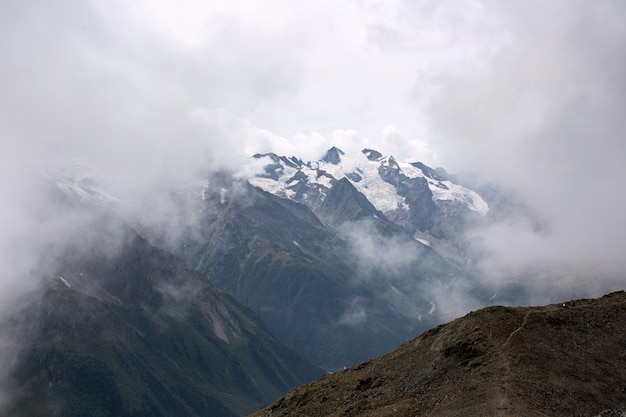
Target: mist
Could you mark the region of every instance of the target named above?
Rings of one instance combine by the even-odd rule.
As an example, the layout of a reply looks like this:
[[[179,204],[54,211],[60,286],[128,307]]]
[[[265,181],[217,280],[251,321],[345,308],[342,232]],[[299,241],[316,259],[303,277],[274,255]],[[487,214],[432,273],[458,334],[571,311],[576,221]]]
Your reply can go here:
[[[578,296],[596,296],[608,291],[623,288],[623,241],[626,234],[626,222],[622,214],[626,208],[625,188],[626,168],[621,160],[626,151],[623,137],[626,125],[623,116],[626,103],[624,92],[626,61],[622,52],[626,46],[626,9],[618,2],[570,2],[552,1],[547,3],[525,2],[499,7],[492,4],[487,10],[506,30],[503,34],[504,44],[498,50],[481,53],[479,62],[468,72],[443,71],[436,75],[441,91],[427,104],[430,126],[450,158],[450,165],[460,171],[471,171],[488,180],[515,189],[520,200],[539,216],[541,227],[529,220],[512,216],[486,230],[474,230],[468,237],[477,243],[476,259],[484,280],[492,285],[523,283],[532,294],[530,303],[555,302],[559,297]]]

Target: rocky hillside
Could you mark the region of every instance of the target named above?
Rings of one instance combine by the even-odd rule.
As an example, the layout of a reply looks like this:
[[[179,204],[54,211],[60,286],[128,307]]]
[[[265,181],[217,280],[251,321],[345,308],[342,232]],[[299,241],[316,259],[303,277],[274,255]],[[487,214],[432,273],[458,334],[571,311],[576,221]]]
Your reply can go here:
[[[313,383],[293,390],[287,396],[252,416],[366,416],[371,417],[394,416],[551,416],[556,417],[622,415],[626,408],[626,292],[617,292],[592,300],[580,300],[540,307],[488,307],[428,331],[389,354],[342,371],[328,375]]]

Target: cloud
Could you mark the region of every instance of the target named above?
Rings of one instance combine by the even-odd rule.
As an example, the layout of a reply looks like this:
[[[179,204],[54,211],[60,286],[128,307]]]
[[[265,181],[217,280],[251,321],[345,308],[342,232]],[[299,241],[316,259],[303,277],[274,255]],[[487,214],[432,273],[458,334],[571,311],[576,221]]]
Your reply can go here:
[[[365,279],[375,279],[379,274],[383,276],[399,276],[407,272],[413,266],[421,254],[418,244],[403,235],[384,236],[368,218],[360,221],[345,223],[339,229],[341,234],[348,243],[361,273],[361,277]]]
[[[481,54],[480,72],[440,71],[432,76],[438,80],[440,88],[436,97],[432,97],[428,107],[430,129],[447,151],[446,156],[457,169],[479,172],[486,178],[498,181],[519,191],[521,199],[545,220],[546,227],[536,231],[527,223],[511,220],[480,232],[490,259],[511,266],[575,264],[581,266],[623,264],[622,244],[626,230],[626,222],[621,214],[626,208],[626,201],[621,191],[626,185],[626,170],[620,156],[626,154],[626,145],[622,139],[626,126],[622,113],[626,106],[625,89],[626,60],[620,52],[626,45],[626,8],[619,2],[603,1],[595,3],[554,1],[547,4],[532,2],[515,2],[502,6],[482,1],[488,19],[498,19],[507,30],[508,41],[491,54]],[[472,30],[470,36],[480,36]]]
[[[20,144],[24,153],[38,153],[41,158],[58,149],[67,149],[132,178],[134,183],[149,182],[152,177],[183,182],[196,170],[240,166],[252,151],[283,150],[287,153],[316,159],[336,141],[348,146],[357,141],[345,137],[358,135],[360,141],[379,142],[380,132],[391,123],[406,121],[404,108],[411,105],[406,80],[413,70],[403,56],[386,55],[368,43],[360,8],[356,3],[306,2],[295,6],[278,2],[243,1],[207,4],[189,1],[174,5],[165,1],[130,4],[114,1],[75,5],[65,2],[52,6],[46,3],[27,5],[14,2],[3,4],[0,77],[2,88],[0,129],[4,140]]]
[[[361,297],[356,297],[351,300],[347,309],[342,315],[338,321],[339,324],[346,325],[353,327],[366,324],[367,322],[367,311],[363,305],[364,303]]]
[[[623,287],[617,271],[624,266],[622,250],[626,227],[624,216],[626,201],[621,190],[625,189],[626,169],[621,160],[626,151],[623,135],[626,123],[622,115],[626,105],[626,60],[621,52],[626,46],[626,7],[620,2],[552,1],[548,3],[517,1],[504,4],[492,1],[381,1],[359,1],[368,31],[368,40],[389,56],[408,55],[421,58],[411,60],[416,75],[412,80],[415,117],[422,125],[416,129],[448,171],[477,174],[484,181],[496,183],[513,192],[535,217],[531,219],[513,213],[488,229],[474,229],[467,237],[473,244],[473,259],[484,284],[494,288],[523,283],[529,294],[528,302],[540,302],[566,296],[592,296]],[[405,142],[391,129],[383,136],[399,148]]]
[[[344,223],[338,228],[338,232],[347,243],[350,251],[352,261],[356,267],[355,284],[369,288],[376,294],[379,301],[383,301],[393,307],[395,311],[411,320],[433,323],[451,318],[451,313],[459,310],[461,304],[450,303],[446,297],[442,297],[444,290],[450,294],[463,293],[465,287],[451,283],[451,275],[455,270],[447,266],[432,252],[424,250],[422,244],[403,234],[394,234],[390,235],[382,233],[370,219]],[[358,317],[365,320],[366,316],[358,314],[361,310],[355,309],[354,302],[345,317]],[[440,310],[435,315],[432,306],[435,302]],[[355,306],[362,307],[364,303],[359,303]],[[470,297],[465,293],[465,299]]]

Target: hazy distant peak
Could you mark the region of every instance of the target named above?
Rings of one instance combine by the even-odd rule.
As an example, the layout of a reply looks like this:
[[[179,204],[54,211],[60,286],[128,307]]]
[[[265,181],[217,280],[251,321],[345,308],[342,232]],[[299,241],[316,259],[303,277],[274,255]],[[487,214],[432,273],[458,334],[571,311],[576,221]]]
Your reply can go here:
[[[445,181],[450,179],[447,173],[444,168],[439,167],[435,169],[433,169],[421,162],[412,162],[411,165],[421,170],[424,175],[429,178],[438,181]]]
[[[379,152],[375,150],[366,148],[362,150],[362,153],[371,161],[375,161],[381,159],[383,155]]]
[[[399,165],[393,156],[388,156],[381,159],[381,164],[379,165],[392,169],[399,169],[400,167]]]
[[[341,161],[341,157],[345,155],[345,152],[338,148],[334,146],[330,148],[322,159],[322,161],[335,165],[337,165],[342,162]]]

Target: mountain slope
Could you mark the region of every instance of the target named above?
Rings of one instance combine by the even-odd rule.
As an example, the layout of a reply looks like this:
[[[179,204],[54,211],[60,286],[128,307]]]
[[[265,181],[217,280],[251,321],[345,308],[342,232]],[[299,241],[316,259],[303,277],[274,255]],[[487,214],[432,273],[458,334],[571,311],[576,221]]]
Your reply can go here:
[[[39,297],[32,296],[19,314],[2,323],[2,332],[18,335],[21,344],[15,353],[9,387],[13,400],[0,414],[16,416],[205,416],[234,416],[249,413],[296,385],[320,375],[320,371],[274,340],[250,311],[229,296],[218,291],[200,275],[186,268],[179,258],[153,247],[120,222],[113,214],[97,215],[93,223],[94,244],[85,250],[82,239],[67,249],[57,270],[49,278]],[[111,248],[111,241],[122,241],[119,247]]]
[[[356,221],[365,218],[371,218],[386,219],[386,217],[379,211],[366,199],[364,195],[358,192],[348,179],[344,177],[338,181],[329,191],[317,211],[317,215],[327,223],[337,225],[350,221]]]
[[[583,416],[610,415],[609,410],[626,410],[626,295],[623,291],[592,300],[581,300],[541,307],[488,307],[431,330],[386,355],[322,378],[314,383],[298,388],[254,416],[403,416]]]
[[[230,294],[259,315],[277,338],[310,360],[328,369],[335,369],[387,351],[407,340],[415,331],[415,325],[426,325],[405,316],[381,297],[382,292],[378,284],[364,280],[349,246],[335,230],[324,225],[306,206],[278,197],[246,184],[238,190],[227,193],[227,197],[209,196],[203,202],[208,208],[204,211],[209,214],[198,228],[181,240],[173,251],[180,255],[194,269],[210,278],[215,285]],[[408,237],[416,247],[421,245]],[[413,280],[418,283],[420,276],[416,275]],[[386,292],[390,286],[385,282]]]

